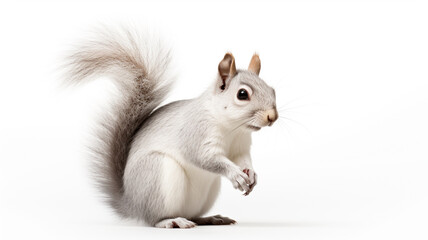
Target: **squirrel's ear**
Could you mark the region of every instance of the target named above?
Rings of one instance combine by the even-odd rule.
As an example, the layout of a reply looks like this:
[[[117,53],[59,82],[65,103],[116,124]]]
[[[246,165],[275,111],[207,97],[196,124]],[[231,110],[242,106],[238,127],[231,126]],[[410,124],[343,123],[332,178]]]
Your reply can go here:
[[[231,78],[236,75],[236,71],[235,60],[232,54],[230,53],[226,53],[222,61],[219,63],[218,68],[219,74],[222,80],[222,84],[220,87],[223,91],[226,87],[226,80],[229,78]]]
[[[248,71],[250,71],[258,75],[259,75],[261,67],[261,62],[259,57],[258,54],[254,54],[250,62],[248,69]]]

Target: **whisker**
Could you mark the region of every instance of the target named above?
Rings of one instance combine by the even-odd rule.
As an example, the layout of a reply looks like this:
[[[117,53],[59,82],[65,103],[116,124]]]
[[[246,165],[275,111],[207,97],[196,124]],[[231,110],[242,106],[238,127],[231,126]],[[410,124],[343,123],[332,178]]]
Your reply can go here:
[[[231,121],[231,124],[237,123],[243,121],[247,120],[252,117],[250,116],[252,115],[248,114],[247,115]]]
[[[286,106],[292,103],[297,101],[298,100],[302,99],[304,97],[299,97],[295,98],[287,102],[280,106],[282,107]]]
[[[231,130],[227,135],[228,136],[229,135],[236,130],[245,124],[246,124],[250,121],[245,121],[247,122],[242,122],[244,123],[240,124],[236,127]]]
[[[288,110],[279,110],[277,111],[281,114],[286,113],[293,113],[304,114],[306,114],[299,111],[295,111],[291,110],[292,111]]]
[[[314,104],[305,104],[301,105],[288,107],[287,106],[283,106],[280,108],[278,109],[281,110],[286,110],[298,108],[312,105],[316,105]]]
[[[278,124],[282,130],[285,130],[288,134],[288,135],[284,133],[285,138],[286,136],[295,137],[295,136],[292,132],[289,125],[282,119],[281,120],[280,118],[278,123],[280,124]]]
[[[288,120],[295,123],[299,125],[309,132],[308,128],[301,123],[293,119],[287,117],[281,116],[278,117],[281,119],[283,119]]]

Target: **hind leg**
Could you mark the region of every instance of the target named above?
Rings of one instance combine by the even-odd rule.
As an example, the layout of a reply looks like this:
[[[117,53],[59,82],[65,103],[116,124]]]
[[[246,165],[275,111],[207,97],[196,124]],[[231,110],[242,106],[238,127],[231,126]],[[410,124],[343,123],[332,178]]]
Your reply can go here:
[[[178,217],[186,215],[185,212],[186,198],[186,194],[188,191],[189,182],[183,169],[177,162],[170,158],[164,156],[163,163],[163,177],[161,181],[161,192],[163,193],[165,204],[165,214],[168,216],[178,216],[174,218],[170,218],[164,219],[156,223],[154,226],[160,228],[192,228],[196,226],[194,222],[187,219],[183,217]]]
[[[236,222],[236,221],[227,217],[224,217],[220,215],[214,215],[216,216],[203,217],[192,219],[196,224],[201,225],[228,225],[235,224]]]
[[[196,226],[194,222],[189,220],[191,215],[192,206],[189,207],[189,201],[188,196],[190,183],[186,172],[183,168],[177,161],[170,157],[165,155],[162,160],[162,171],[161,169],[162,176],[160,180],[160,186],[159,190],[163,197],[164,206],[163,217],[153,226],[160,228],[192,228]]]
[[[164,155],[156,152],[148,152],[150,153],[136,155],[131,157],[128,162],[125,170],[124,181],[125,190],[122,205],[128,216],[143,220],[148,225],[166,228],[180,227],[181,228],[189,228],[194,226],[195,224],[183,217],[188,217],[183,210],[185,206],[187,189],[188,184],[185,173],[179,165]]]

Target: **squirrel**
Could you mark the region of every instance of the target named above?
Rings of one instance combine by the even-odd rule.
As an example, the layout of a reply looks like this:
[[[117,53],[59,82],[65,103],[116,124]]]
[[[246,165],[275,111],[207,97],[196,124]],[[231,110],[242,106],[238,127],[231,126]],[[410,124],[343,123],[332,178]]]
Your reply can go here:
[[[122,97],[113,105],[112,111],[104,116],[96,136],[98,143],[91,147],[95,154],[94,173],[97,184],[105,195],[110,206],[122,217],[140,220],[147,225],[163,228],[190,228],[200,225],[223,225],[236,224],[235,220],[220,215],[203,217],[206,212],[212,207],[219,193],[222,175],[231,181],[234,188],[248,195],[254,188],[257,183],[257,175],[253,168],[250,154],[251,134],[266,126],[271,126],[278,118],[276,103],[275,90],[259,77],[261,66],[260,58],[257,54],[253,55],[247,70],[236,69],[234,56],[230,53],[226,53],[218,66],[216,78],[211,86],[197,98],[177,101],[161,105],[172,88],[174,77],[169,74],[172,52],[157,41],[151,42],[150,36],[125,28],[121,28],[116,31],[102,30],[97,38],[85,41],[76,47],[66,59],[67,79],[72,83],[79,83],[102,76],[109,76],[116,85]]]

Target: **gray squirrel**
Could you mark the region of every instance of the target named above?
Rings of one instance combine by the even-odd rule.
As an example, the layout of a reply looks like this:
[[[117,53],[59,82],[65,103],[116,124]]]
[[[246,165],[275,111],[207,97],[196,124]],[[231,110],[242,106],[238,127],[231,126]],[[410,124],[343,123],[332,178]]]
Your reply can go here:
[[[78,83],[101,76],[110,76],[116,84],[122,97],[103,118],[100,129],[97,133],[98,143],[91,147],[95,153],[94,170],[97,184],[106,195],[112,208],[122,217],[138,219],[151,226],[163,228],[191,228],[197,225],[220,225],[235,224],[235,220],[219,215],[207,217],[202,217],[213,205],[219,193],[221,175],[230,180],[235,188],[247,195],[252,191],[257,182],[257,176],[253,168],[250,154],[251,134],[265,126],[271,126],[278,118],[274,89],[266,84],[259,76],[261,65],[258,54],[254,54],[247,70],[236,70],[234,56],[227,52],[218,65],[218,74],[212,85],[197,98],[177,101],[161,106],[172,86],[173,78],[169,73],[170,51],[141,33],[125,28],[121,28],[116,31],[104,30],[99,33],[97,38],[85,41],[74,50],[67,59],[67,78],[73,83]]]

